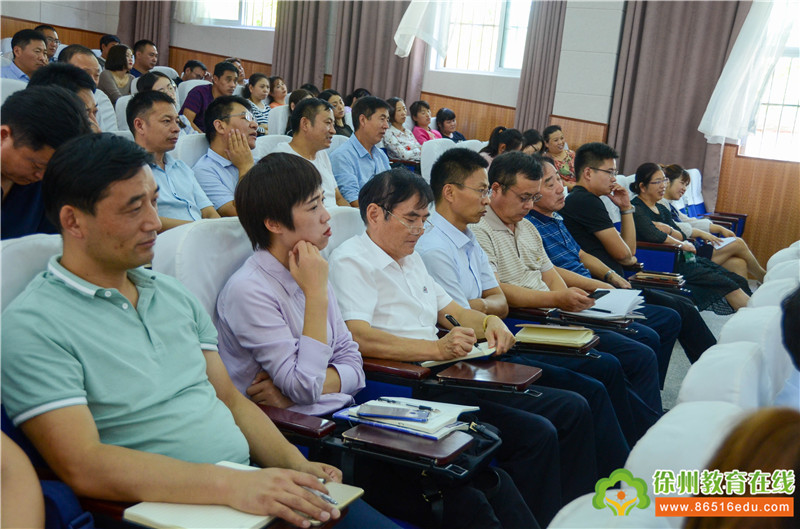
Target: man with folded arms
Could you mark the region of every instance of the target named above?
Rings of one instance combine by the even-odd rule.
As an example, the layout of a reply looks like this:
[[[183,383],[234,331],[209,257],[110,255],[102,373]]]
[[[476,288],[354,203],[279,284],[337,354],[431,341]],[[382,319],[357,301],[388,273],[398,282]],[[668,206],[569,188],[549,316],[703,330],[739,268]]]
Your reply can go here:
[[[159,187],[158,208],[163,231],[184,224],[205,218],[216,218],[220,217],[198,183],[193,172],[184,162],[173,157],[168,153],[175,148],[180,133],[179,118],[170,95],[156,91],[138,92],[130,101],[126,109],[128,124],[136,143],[153,155],[154,162],[151,166],[155,180]]]
[[[509,152],[495,158],[489,169],[488,176],[493,193],[491,202],[485,216],[472,228],[477,240],[486,253],[510,308],[557,308],[569,311],[582,311],[595,303],[584,290],[574,287],[568,288],[544,252],[539,234],[530,222],[524,218],[538,198],[543,184],[541,164],[529,155],[519,152]],[[617,357],[635,392],[649,408],[647,415],[651,424],[661,415],[662,411],[658,380],[658,367],[655,353],[651,347],[612,331],[595,330],[600,339],[599,349]],[[658,345],[658,335],[644,327],[645,337],[653,344]]]
[[[27,436],[57,475],[80,496],[131,502],[144,501],[227,505],[253,514],[275,515],[304,528],[310,523],[295,510],[322,521],[340,516],[338,510],[306,489],[326,490],[317,478],[341,481],[341,472],[333,466],[308,461],[283,436],[260,409],[235,389],[217,352],[217,330],[199,302],[175,279],[140,267],[153,259],[153,248],[160,225],[156,206],[158,189],[149,166],[150,155],[131,141],[110,134],[82,136],[63,145],[51,159],[44,180],[45,208],[63,237],[63,255],[52,257],[47,266],[4,311],[2,325],[2,400],[11,419]],[[241,471],[214,465],[223,460],[266,467],[257,471]]]
[[[486,337],[489,346],[496,346],[498,354],[506,353],[515,340],[500,318],[460,306],[452,300],[427,272],[421,259],[414,249],[419,238],[428,225],[428,206],[433,198],[430,186],[423,180],[403,168],[379,173],[365,184],[358,197],[360,211],[367,228],[366,233],[346,241],[333,252],[330,259],[330,277],[344,319],[363,355],[407,362],[456,359],[469,353],[477,339]],[[544,395],[538,399],[525,395],[454,391],[435,392],[437,400],[480,406],[479,418],[499,428],[503,442],[497,457],[499,466],[511,476],[539,523],[546,525],[564,501],[591,490],[596,472],[593,429],[588,405],[582,397],[572,392],[538,387]],[[437,324],[452,330],[441,339],[437,339]],[[451,314],[462,326],[455,327],[444,317]]]

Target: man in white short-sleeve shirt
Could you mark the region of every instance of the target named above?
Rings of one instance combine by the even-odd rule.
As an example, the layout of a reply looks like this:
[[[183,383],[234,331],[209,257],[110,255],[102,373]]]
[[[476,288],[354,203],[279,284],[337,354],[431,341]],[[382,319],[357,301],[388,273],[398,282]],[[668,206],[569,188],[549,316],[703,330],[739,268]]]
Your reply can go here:
[[[338,206],[349,206],[348,202],[343,198],[337,186],[330,160],[326,151],[331,146],[331,140],[335,133],[333,113],[331,105],[325,101],[313,98],[308,98],[297,104],[290,118],[290,125],[293,131],[293,137],[290,142],[278,144],[273,151],[298,155],[308,160],[317,168],[322,178],[322,187],[324,194],[324,206],[328,209]]]

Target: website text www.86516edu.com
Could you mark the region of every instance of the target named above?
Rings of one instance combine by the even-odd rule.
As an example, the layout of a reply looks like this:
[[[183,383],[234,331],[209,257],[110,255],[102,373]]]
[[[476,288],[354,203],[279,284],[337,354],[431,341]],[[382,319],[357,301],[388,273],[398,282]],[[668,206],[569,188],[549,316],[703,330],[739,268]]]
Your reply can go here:
[[[670,516],[693,517],[705,516],[750,517],[776,516],[783,517],[794,517],[794,511],[793,498],[776,497],[659,497],[655,499],[655,510],[656,516]]]

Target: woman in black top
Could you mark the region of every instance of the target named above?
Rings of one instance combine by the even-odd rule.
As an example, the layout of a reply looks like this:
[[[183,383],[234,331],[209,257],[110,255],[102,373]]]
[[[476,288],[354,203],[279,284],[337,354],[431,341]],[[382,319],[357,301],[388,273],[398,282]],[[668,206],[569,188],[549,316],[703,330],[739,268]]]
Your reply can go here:
[[[341,96],[336,90],[328,89],[320,93],[318,98],[328,102],[333,107],[335,134],[350,137],[353,133],[352,128],[344,121],[345,111],[345,106]]]
[[[710,308],[719,314],[729,314],[746,305],[751,294],[746,279],[725,269],[708,259],[696,256],[696,249],[692,243],[686,240],[673,220],[668,209],[658,202],[663,197],[668,181],[659,165],[654,163],[645,163],[637,169],[635,181],[630,186],[631,192],[639,195],[630,202],[635,206],[634,218],[637,240],[646,242],[679,244],[682,251],[677,270],[684,276],[686,283],[693,295],[693,300],[700,310]],[[723,298],[727,303],[722,302]]]

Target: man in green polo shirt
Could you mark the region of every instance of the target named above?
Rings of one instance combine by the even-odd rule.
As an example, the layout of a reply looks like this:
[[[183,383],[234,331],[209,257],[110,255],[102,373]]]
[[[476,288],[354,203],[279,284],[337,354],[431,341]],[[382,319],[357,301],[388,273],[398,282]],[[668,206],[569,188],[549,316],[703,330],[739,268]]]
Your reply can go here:
[[[52,258],[47,267],[2,314],[2,401],[11,419],[23,430],[53,469],[79,495],[112,500],[224,504],[252,513],[276,515],[304,528],[309,522],[294,510],[323,521],[340,516],[337,509],[302,487],[326,491],[317,478],[341,480],[341,471],[329,465],[307,461],[280,433],[262,412],[234,387],[218,354],[215,327],[197,300],[175,279],[139,267],[153,259],[153,247],[160,224],[156,204],[158,192],[145,151],[130,141],[106,133],[78,137],[59,148],[48,163],[43,190],[46,213],[63,236],[63,255]],[[247,464],[250,460],[265,468],[250,473],[212,465],[222,459]]]

